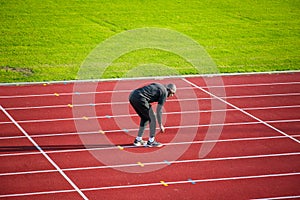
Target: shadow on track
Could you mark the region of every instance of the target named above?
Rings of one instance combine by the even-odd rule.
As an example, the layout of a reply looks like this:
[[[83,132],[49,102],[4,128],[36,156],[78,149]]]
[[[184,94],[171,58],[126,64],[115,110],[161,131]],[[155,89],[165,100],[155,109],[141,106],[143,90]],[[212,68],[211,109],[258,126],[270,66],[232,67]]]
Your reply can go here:
[[[132,148],[134,147],[132,143],[128,144],[117,144],[113,145],[107,144],[101,144],[81,145],[43,145],[39,147],[45,151],[53,151],[68,150],[72,150],[97,149],[117,148],[120,146],[124,148]],[[0,152],[27,152],[38,151],[38,149],[34,146],[0,146]]]

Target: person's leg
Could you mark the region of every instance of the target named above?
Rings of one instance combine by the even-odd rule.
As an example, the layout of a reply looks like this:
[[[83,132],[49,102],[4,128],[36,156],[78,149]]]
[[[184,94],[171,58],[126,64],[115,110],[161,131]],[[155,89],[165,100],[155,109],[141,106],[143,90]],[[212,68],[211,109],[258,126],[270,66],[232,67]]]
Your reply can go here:
[[[144,132],[145,129],[147,125],[150,120],[149,111],[150,106],[148,102],[144,101],[143,100],[130,97],[130,103],[136,112],[140,117],[141,118],[138,132],[138,136],[136,138],[134,142],[134,145],[139,146],[143,145],[147,142],[144,142],[142,139]]]
[[[155,112],[154,114],[153,110],[151,106],[149,111],[150,121],[150,126],[149,124],[150,128],[150,138],[154,138],[156,133],[156,121]]]
[[[146,127],[151,119],[149,115],[149,108],[142,103],[142,104],[135,105],[134,107],[136,111],[140,117],[141,118],[140,123],[138,134],[138,139],[142,139],[140,138],[143,137],[144,131]],[[151,110],[151,105],[150,108]]]
[[[150,135],[149,139],[147,143],[147,146],[152,147],[161,147],[162,145],[162,144],[156,141],[155,142],[156,128],[156,118],[155,114],[152,109],[151,107],[149,111],[150,121]]]
[[[138,132],[138,135],[135,140],[134,143],[135,146],[142,146],[146,145],[146,141],[143,140],[143,137],[145,129],[149,121],[150,120],[147,120],[143,118],[141,118],[140,124]]]
[[[143,137],[144,131],[148,123],[149,122],[141,118],[140,123],[139,129],[138,132],[138,139],[141,139]]]

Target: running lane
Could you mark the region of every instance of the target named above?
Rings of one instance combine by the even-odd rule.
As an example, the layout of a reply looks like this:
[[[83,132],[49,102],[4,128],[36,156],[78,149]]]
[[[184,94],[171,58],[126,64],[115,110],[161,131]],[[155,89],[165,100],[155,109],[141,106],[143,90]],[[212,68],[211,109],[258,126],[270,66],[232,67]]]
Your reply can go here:
[[[182,79],[150,80],[134,80],[103,82],[99,83],[95,93],[73,91],[73,84],[47,84],[0,87],[0,102],[6,110],[89,199],[107,198],[112,199],[140,199],[142,194],[143,199],[163,198],[184,199],[204,198],[233,199],[247,199],[277,197],[288,197],[300,195],[297,188],[299,182],[300,150],[299,144],[289,137],[299,140],[299,73],[288,73],[284,74],[261,74],[241,76],[222,76],[223,85],[212,84],[208,77],[187,78],[194,86]],[[0,158],[2,164],[0,169],[1,195],[16,195],[10,199],[49,199],[58,198],[81,199],[79,195],[46,159],[42,156],[5,115],[1,112],[0,133],[1,153]],[[166,144],[162,149],[169,148],[173,153],[186,146],[186,149],[177,159],[172,158],[172,154],[165,154],[155,157],[150,157],[151,153],[160,151],[160,149],[140,148],[130,148],[138,127],[138,118],[128,103],[128,95],[132,89],[153,81],[165,83],[171,81],[176,83],[179,89],[176,96],[168,100],[164,108],[164,123],[167,128],[166,133],[157,135],[157,140]],[[75,94],[88,99],[94,96],[94,101],[89,101],[82,105],[73,105],[72,98]],[[119,157],[119,152],[141,155],[140,160],[134,160],[129,157]],[[209,144],[214,144],[212,149],[202,158],[198,153]],[[104,135],[89,124],[95,120],[106,131]],[[99,155],[106,155],[114,161],[112,165],[105,164]],[[82,115],[74,117],[73,112],[75,106],[81,109]],[[86,109],[95,109],[96,116],[85,115]],[[77,133],[76,123],[84,124],[86,128]],[[163,168],[144,173],[142,172],[161,165]],[[218,88],[224,88],[226,93],[219,92]],[[205,91],[216,95],[220,98],[213,97]],[[102,138],[107,138],[110,142],[103,142]],[[82,142],[87,136],[89,143]],[[173,141],[180,134],[180,140]],[[149,136],[146,130],[145,137]],[[89,83],[85,83],[88,89]]]

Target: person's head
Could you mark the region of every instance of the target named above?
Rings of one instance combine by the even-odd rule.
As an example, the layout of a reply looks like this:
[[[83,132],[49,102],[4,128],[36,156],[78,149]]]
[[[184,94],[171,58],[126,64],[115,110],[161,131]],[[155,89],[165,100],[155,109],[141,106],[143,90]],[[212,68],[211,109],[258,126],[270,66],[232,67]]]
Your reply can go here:
[[[171,97],[176,93],[176,85],[172,83],[171,83],[166,86],[168,93],[168,97],[172,96]]]

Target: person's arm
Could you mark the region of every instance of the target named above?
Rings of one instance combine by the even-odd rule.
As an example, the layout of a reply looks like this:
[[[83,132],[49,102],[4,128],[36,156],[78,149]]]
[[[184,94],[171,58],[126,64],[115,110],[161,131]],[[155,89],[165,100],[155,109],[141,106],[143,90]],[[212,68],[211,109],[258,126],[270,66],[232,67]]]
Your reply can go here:
[[[163,133],[165,130],[164,126],[162,124],[162,109],[163,105],[159,104],[157,104],[157,112],[156,110],[157,115],[157,119],[160,129],[161,132]]]

